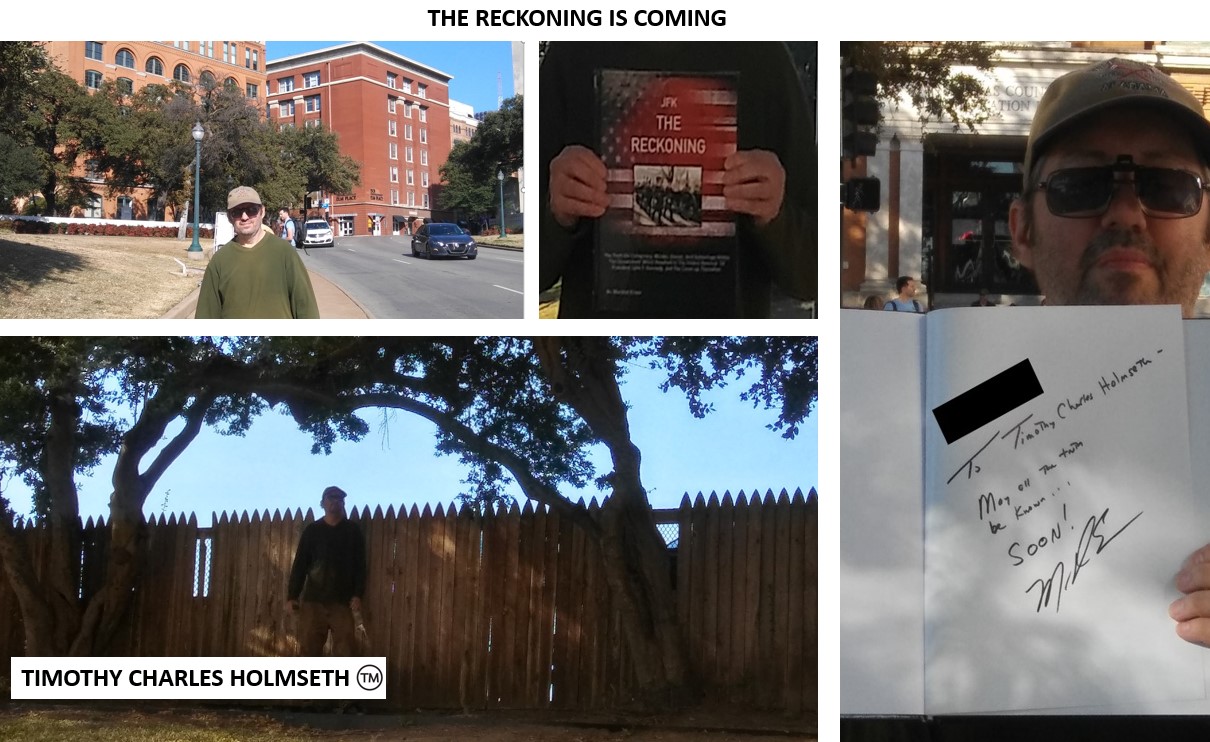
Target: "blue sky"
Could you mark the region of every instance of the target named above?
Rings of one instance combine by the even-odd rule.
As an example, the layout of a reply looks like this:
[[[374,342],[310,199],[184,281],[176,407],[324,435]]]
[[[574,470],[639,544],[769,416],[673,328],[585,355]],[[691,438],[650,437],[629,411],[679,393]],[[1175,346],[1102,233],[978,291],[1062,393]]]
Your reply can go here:
[[[197,512],[199,525],[209,525],[211,512],[316,508],[323,488],[334,483],[349,492],[349,506],[403,506],[450,503],[461,490],[465,472],[455,457],[435,455],[433,426],[406,413],[366,414],[372,432],[359,443],[338,442],[330,456],[310,454],[310,437],[299,432],[289,417],[271,412],[257,420],[246,437],[221,436],[206,429],[164,475],[148,497],[144,509],[147,514]],[[817,423],[814,414],[795,440],[787,441],[763,427],[776,416],[738,400],[739,385],[712,394],[717,410],[702,421],[692,417],[680,392],[659,392],[659,373],[635,367],[627,374],[623,392],[629,404],[633,440],[642,452],[642,475],[654,508],[676,507],[684,493],[744,492],[801,488],[804,494],[817,483]],[[90,476],[78,478],[82,516],[107,515],[112,462],[110,458]],[[29,493],[15,481],[4,488],[16,513],[30,512]],[[602,448],[596,459],[600,473],[608,471],[608,457]],[[573,496],[601,496],[594,487]]]
[[[507,99],[514,94],[511,48],[511,42],[441,42],[373,41],[372,43],[411,59],[428,65],[453,76],[450,86],[450,98],[472,105],[475,112],[497,110],[497,72],[503,89],[503,98]],[[270,61],[297,54],[347,43],[340,41],[266,41],[266,57]]]

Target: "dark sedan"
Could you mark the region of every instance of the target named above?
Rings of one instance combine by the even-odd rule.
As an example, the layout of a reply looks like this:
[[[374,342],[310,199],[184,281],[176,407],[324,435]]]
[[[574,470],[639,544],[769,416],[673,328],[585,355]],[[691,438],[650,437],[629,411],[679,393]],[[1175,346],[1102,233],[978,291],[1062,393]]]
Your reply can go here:
[[[413,256],[434,257],[463,257],[474,260],[477,256],[477,246],[473,238],[457,225],[449,223],[431,223],[424,225],[413,234],[411,242],[411,251]]]

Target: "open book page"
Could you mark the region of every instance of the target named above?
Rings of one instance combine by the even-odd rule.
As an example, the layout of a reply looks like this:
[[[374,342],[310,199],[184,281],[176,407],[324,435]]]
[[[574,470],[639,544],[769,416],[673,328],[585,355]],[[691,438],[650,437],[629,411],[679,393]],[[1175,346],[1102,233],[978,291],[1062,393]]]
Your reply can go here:
[[[1183,558],[1208,538],[1191,488],[1183,328],[1177,307],[1101,307],[1097,308],[1015,308],[1010,311],[943,310],[928,316],[925,420],[925,705],[927,713],[1004,712],[1080,706],[1112,712],[1115,705],[1204,698],[1203,651],[1177,639],[1166,607],[1177,595],[1172,579]]]
[[[1189,518],[1197,530],[1203,543],[1210,543],[1210,322],[1200,320],[1183,322],[1186,353],[1186,372],[1188,391],[1187,405],[1190,430],[1191,468],[1194,500],[1200,510]],[[1150,712],[1155,713],[1180,714],[1189,713],[1210,714],[1210,650],[1201,650],[1205,695],[1193,704],[1168,705]]]
[[[904,313],[845,310],[841,312],[841,438],[840,549],[841,711],[845,714],[923,714],[923,458],[921,422],[923,418],[923,357],[925,316]]]
[[[1187,408],[1189,417],[1192,476],[1195,504],[1200,511],[1190,515],[1190,520],[1196,527],[1203,543],[1210,543],[1210,322],[1203,320],[1182,321],[1185,339],[1186,371],[1188,390]],[[1127,715],[1205,715],[1210,714],[1210,692],[1206,697],[1190,701],[1174,701],[1152,700],[1113,706],[1113,713]],[[1210,690],[1210,650],[1200,650],[1207,690]],[[1057,709],[1056,713],[1071,714],[1096,713],[1102,709],[1075,708],[1071,709]]]

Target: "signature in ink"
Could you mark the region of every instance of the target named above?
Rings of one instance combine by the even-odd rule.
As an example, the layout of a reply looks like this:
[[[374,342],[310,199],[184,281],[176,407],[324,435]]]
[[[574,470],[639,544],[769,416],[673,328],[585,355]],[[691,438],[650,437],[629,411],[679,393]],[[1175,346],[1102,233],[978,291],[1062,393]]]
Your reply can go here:
[[[1086,567],[1094,556],[1098,555],[1124,531],[1142,515],[1142,510],[1110,535],[1106,536],[1101,530],[1108,528],[1106,522],[1109,511],[1107,507],[1099,516],[1092,516],[1086,522],[1074,555],[1074,564],[1069,573],[1063,561],[1058,562],[1049,577],[1036,579],[1024,593],[1028,594],[1038,588],[1036,612],[1040,613],[1043,608],[1049,608],[1053,596],[1055,613],[1060,612],[1062,595],[1074,585],[1082,569]],[[1053,592],[1057,584],[1058,592]]]

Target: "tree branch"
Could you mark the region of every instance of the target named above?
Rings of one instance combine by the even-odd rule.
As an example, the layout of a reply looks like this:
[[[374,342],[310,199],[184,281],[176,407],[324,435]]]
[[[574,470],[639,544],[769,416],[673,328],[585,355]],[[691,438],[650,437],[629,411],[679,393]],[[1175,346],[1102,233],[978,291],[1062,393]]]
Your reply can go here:
[[[286,382],[269,384],[261,390],[285,402],[294,410],[310,410],[316,404],[332,411],[350,413],[363,408],[374,407],[398,409],[413,413],[431,422],[460,441],[470,450],[487,458],[497,461],[509,471],[528,498],[543,504],[582,527],[595,539],[600,535],[599,526],[586,509],[574,504],[554,488],[537,477],[524,459],[506,448],[497,444],[459,420],[455,416],[424,403],[395,393],[383,392],[372,392],[346,396],[334,395],[305,386],[299,386]]]

